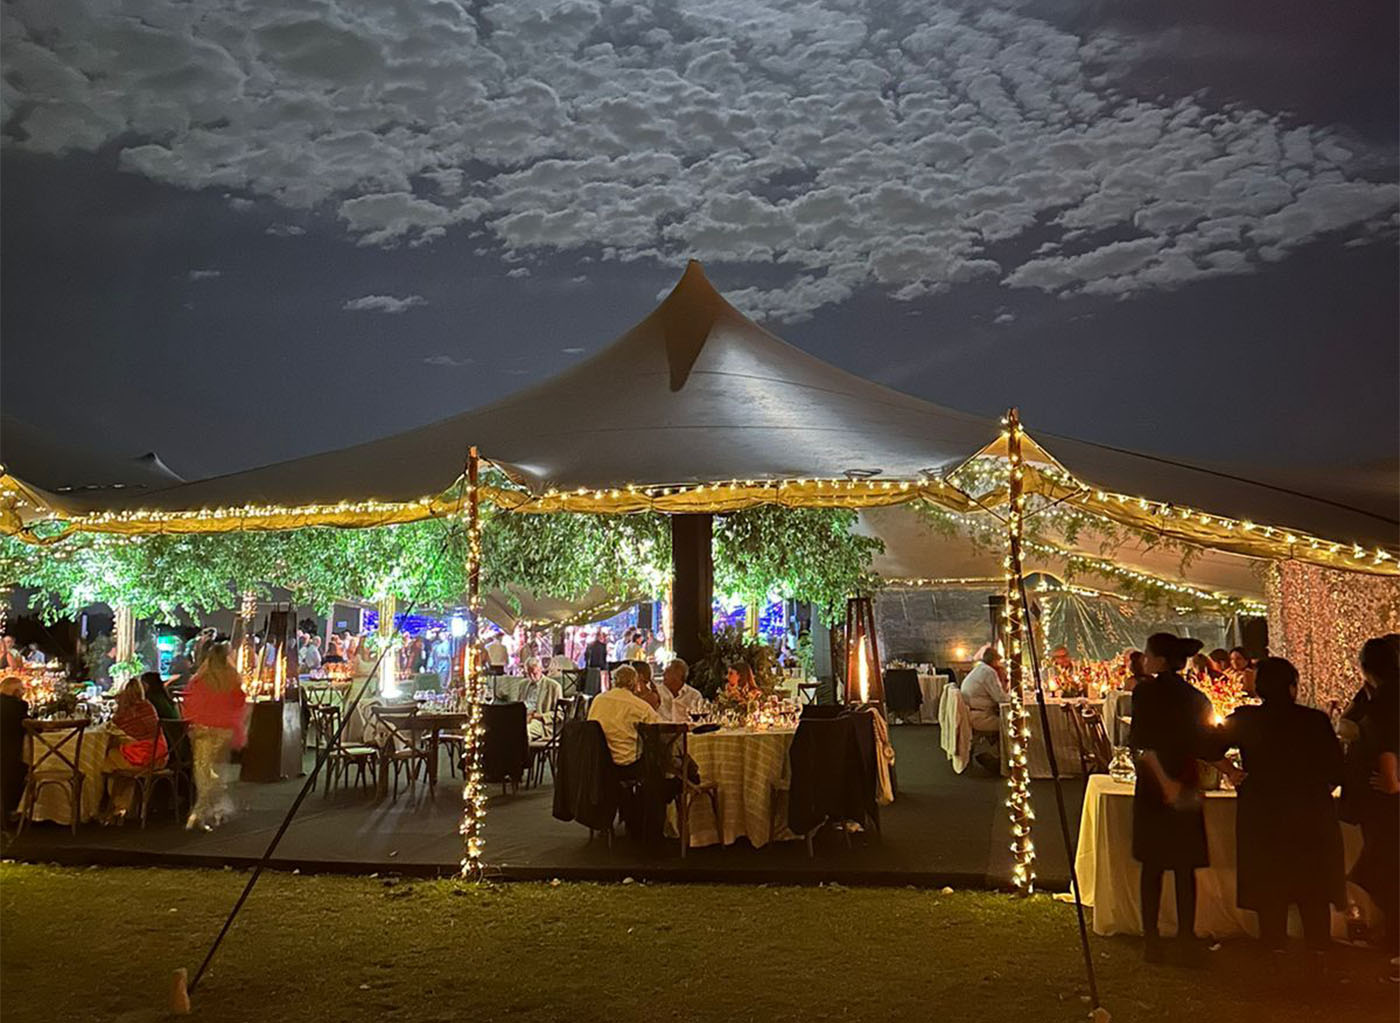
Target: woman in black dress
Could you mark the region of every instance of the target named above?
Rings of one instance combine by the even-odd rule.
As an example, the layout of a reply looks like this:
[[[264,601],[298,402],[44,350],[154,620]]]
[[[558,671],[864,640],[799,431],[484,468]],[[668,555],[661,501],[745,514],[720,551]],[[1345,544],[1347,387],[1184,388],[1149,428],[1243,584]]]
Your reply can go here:
[[[1147,639],[1144,668],[1152,677],[1137,685],[1133,693],[1133,717],[1128,745],[1137,752],[1137,779],[1133,807],[1133,855],[1142,865],[1140,894],[1147,962],[1159,962],[1164,958],[1158,923],[1164,874],[1170,870],[1174,875],[1178,928],[1178,946],[1187,962],[1200,958],[1200,946],[1195,940],[1196,892],[1195,869],[1209,865],[1197,758],[1212,748],[1212,708],[1206,697],[1180,675],[1189,657],[1201,649],[1201,641],[1158,632]]]
[[[1270,949],[1285,947],[1288,906],[1297,903],[1308,948],[1323,952],[1331,942],[1329,904],[1345,907],[1343,848],[1332,791],[1343,779],[1342,750],[1325,712],[1295,704],[1299,673],[1288,660],[1271,656],[1260,661],[1255,674],[1256,691],[1264,704],[1239,708],[1228,717],[1221,730],[1221,745],[1240,749],[1243,771],[1222,760],[1218,766],[1238,785],[1237,827],[1238,906],[1257,912],[1262,942]]]
[[[1400,950],[1400,774],[1396,773],[1400,748],[1400,636],[1391,635],[1368,640],[1361,650],[1360,663],[1370,694],[1359,720],[1359,737],[1348,751],[1349,767],[1344,798],[1349,812],[1347,818],[1360,824],[1363,837],[1363,850],[1350,878],[1369,893],[1386,918],[1386,940],[1392,957]]]

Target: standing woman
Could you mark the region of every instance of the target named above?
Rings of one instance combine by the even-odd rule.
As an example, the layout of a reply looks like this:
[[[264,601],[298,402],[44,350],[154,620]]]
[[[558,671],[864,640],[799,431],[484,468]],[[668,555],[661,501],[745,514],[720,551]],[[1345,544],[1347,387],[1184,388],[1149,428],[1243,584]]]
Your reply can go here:
[[[1198,961],[1202,949],[1195,940],[1196,892],[1195,870],[1209,864],[1197,760],[1209,744],[1212,708],[1205,695],[1185,681],[1181,673],[1189,658],[1201,648],[1201,641],[1159,632],[1148,637],[1143,667],[1150,676],[1135,687],[1129,744],[1137,753],[1137,778],[1133,806],[1133,855],[1141,864],[1141,900],[1146,962],[1162,962],[1164,949],[1159,934],[1159,915],[1164,874],[1169,870],[1174,875],[1178,929],[1178,945],[1186,962]]]
[[[1360,653],[1360,666],[1371,694],[1359,721],[1359,737],[1349,752],[1350,768],[1344,797],[1351,815],[1360,825],[1363,837],[1363,851],[1350,878],[1369,893],[1385,916],[1386,941],[1391,957],[1400,952],[1400,774],[1396,773],[1400,739],[1400,637],[1393,635],[1367,640]]]
[[[358,684],[366,682],[374,675],[379,662],[368,641],[368,634],[360,635],[352,660],[354,682]],[[366,692],[371,692],[367,687]]]
[[[1238,786],[1237,825],[1238,906],[1257,912],[1262,942],[1270,949],[1282,950],[1285,946],[1289,904],[1297,904],[1308,949],[1323,953],[1330,943],[1330,904],[1346,907],[1343,848],[1332,792],[1343,778],[1342,750],[1325,712],[1296,704],[1299,672],[1284,658],[1266,657],[1256,667],[1255,684],[1263,706],[1243,706],[1230,714],[1221,729],[1221,746],[1240,748],[1243,772],[1223,760],[1218,765]]]
[[[229,662],[227,644],[215,643],[208,651],[202,664],[185,691],[184,714],[190,724],[193,747],[196,799],[186,824],[187,830],[202,827],[207,831],[221,823],[233,808],[221,772],[228,762],[231,749],[242,748],[246,737],[246,697],[240,675]]]

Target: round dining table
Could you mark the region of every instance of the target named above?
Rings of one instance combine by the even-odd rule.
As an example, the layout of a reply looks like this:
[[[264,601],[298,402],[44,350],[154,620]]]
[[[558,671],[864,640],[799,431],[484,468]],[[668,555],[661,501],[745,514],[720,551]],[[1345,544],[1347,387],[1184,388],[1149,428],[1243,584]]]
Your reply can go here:
[[[757,849],[773,841],[797,837],[787,828],[787,786],[790,775],[788,754],[796,731],[791,728],[754,729],[729,728],[688,736],[688,751],[698,768],[701,780],[718,783],[721,821],[716,821],[708,799],[696,799],[691,806],[690,841],[691,848],[717,844],[730,845],[743,836]]]

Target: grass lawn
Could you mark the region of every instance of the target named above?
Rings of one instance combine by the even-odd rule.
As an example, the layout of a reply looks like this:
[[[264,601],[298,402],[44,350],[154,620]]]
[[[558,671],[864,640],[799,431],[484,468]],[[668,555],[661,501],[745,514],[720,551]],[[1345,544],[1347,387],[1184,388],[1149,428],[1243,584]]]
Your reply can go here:
[[[394,1021],[753,1021],[816,1020],[1062,1021],[1084,1019],[1088,1009],[1071,908],[1041,896],[1024,903],[986,892],[945,894],[930,890],[656,885],[522,884],[477,888],[446,882],[265,874],[194,997],[193,1020]],[[247,876],[238,872],[161,869],[78,869],[0,864],[0,1021],[163,1020],[172,968],[196,966]],[[1259,954],[1246,942],[1227,943],[1203,970],[1142,966],[1138,941],[1096,938],[1093,945],[1104,1002],[1116,1021],[1396,1020],[1397,992],[1378,953],[1341,949],[1329,978],[1308,977],[1301,952],[1281,958]]]

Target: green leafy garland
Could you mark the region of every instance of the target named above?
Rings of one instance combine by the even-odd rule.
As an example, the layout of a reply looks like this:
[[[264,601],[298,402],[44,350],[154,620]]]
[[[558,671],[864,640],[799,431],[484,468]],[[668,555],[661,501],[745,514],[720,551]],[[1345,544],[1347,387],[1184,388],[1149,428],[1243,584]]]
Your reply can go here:
[[[1114,553],[1128,542],[1137,542],[1144,550],[1161,549],[1176,553],[1183,576],[1204,548],[1145,530],[1120,524],[1101,515],[1037,495],[1029,495],[1026,504],[1024,537],[1028,544],[1040,544],[1041,557],[1050,557],[1062,564],[1066,583],[1084,574],[1099,575],[1095,570],[1097,560],[1112,560]],[[1006,545],[1004,524],[987,513],[961,514],[919,500],[912,505],[923,522],[942,536],[967,538],[976,550],[1000,554]],[[1140,576],[1115,575],[1115,586],[1122,595],[1148,606],[1196,610],[1213,610],[1228,614],[1250,611],[1253,603],[1224,595],[1207,601]],[[1000,458],[979,458],[967,463],[949,478],[963,492],[979,499],[1006,489],[1008,464]],[[1062,550],[1075,544],[1087,530],[1100,538],[1098,557]],[[1050,547],[1064,552],[1052,555]]]

